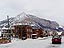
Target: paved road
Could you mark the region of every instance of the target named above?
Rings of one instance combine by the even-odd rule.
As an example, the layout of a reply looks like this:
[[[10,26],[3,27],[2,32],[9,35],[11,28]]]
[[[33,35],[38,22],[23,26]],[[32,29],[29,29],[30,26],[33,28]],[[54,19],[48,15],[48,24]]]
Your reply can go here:
[[[62,44],[52,44],[51,41],[51,37],[47,37],[47,38],[38,39],[34,39],[33,41],[33,39],[21,40],[17,39],[13,40],[13,42],[9,44],[6,44],[2,45],[1,43],[0,48],[64,48],[63,45],[64,47],[64,37],[62,37]]]

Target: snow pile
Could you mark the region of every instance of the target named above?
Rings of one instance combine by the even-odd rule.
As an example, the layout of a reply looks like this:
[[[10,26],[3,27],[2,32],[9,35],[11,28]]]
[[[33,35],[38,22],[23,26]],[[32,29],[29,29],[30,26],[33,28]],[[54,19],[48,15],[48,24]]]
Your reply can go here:
[[[31,39],[23,40],[15,38],[12,43],[8,44],[0,45],[0,48],[64,48],[64,37],[62,37],[62,44],[52,44],[51,39],[51,37],[46,38],[48,39],[43,40],[35,39]]]
[[[1,30],[0,32],[0,37],[1,35]]]

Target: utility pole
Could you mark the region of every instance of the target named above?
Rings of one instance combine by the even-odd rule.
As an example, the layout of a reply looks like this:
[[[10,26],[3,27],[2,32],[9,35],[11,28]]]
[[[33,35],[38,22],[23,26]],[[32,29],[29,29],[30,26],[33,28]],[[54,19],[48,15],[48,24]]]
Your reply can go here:
[[[11,41],[11,33],[9,21],[9,16],[7,16],[8,28],[8,39],[10,43]]]
[[[9,16],[7,16],[8,26],[8,30],[10,26],[9,21]]]

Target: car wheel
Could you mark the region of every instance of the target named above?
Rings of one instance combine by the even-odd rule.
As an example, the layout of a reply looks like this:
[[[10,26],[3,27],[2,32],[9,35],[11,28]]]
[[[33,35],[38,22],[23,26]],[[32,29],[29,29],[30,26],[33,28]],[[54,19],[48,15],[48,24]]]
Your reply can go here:
[[[22,38],[22,40],[26,40],[28,38]]]
[[[58,43],[52,42],[52,44],[56,44]]]
[[[51,43],[54,44],[54,42]]]
[[[61,42],[58,43],[61,44]]]

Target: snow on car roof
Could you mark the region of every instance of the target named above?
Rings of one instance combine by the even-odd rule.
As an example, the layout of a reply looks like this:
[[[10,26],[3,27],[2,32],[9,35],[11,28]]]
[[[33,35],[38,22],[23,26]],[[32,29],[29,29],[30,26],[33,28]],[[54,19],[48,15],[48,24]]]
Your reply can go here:
[[[61,35],[62,32],[58,32],[58,35]]]

